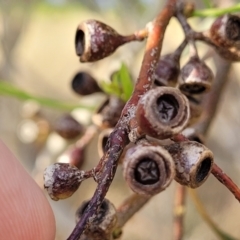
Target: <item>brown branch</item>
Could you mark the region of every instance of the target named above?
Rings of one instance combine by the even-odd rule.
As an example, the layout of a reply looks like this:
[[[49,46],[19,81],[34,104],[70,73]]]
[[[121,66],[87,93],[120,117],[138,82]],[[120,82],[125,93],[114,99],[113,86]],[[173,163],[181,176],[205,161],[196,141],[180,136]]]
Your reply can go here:
[[[238,187],[226,173],[224,173],[222,169],[215,164],[214,163],[212,170],[212,174],[224,185],[232,192],[236,199],[240,202],[240,189]]]
[[[138,31],[137,31],[134,33],[130,35],[126,36],[124,36],[124,40],[127,44],[127,42],[136,41],[143,41],[146,37],[147,39],[148,33],[147,29],[143,29]]]
[[[153,22],[149,23],[147,27],[148,31],[148,39],[146,45],[146,49],[138,79],[133,95],[124,108],[121,116],[114,130],[109,137],[107,147],[107,151],[100,161],[95,170],[100,171],[102,175],[98,174],[95,178],[98,182],[98,186],[83,215],[77,224],[72,233],[67,240],[78,240],[82,233],[95,217],[96,213],[106,194],[115,174],[120,156],[124,148],[129,142],[128,135],[130,126],[135,116],[135,110],[139,100],[144,93],[150,89],[152,83],[153,75],[161,50],[164,33],[169,22],[174,13],[177,0],[168,0],[168,1],[164,8]]]
[[[83,136],[74,144],[76,148],[80,148],[82,149],[86,147],[90,142],[91,141],[98,131],[98,127],[94,125],[90,125],[92,126],[89,126]]]
[[[184,234],[184,218],[185,212],[186,194],[186,187],[181,185],[177,184],[175,194],[175,198],[174,217],[174,227],[173,231],[174,235],[174,240],[182,240],[182,238]]]
[[[137,194],[132,194],[131,196],[127,198],[117,210],[118,222],[116,228],[117,229],[121,229],[130,218],[138,211],[149,201],[151,197],[139,195]]]
[[[129,141],[127,135],[126,129],[120,129],[118,128],[112,132],[109,138],[109,145],[107,153],[103,157],[100,162],[102,166],[105,161],[105,165],[103,166],[102,173],[98,180],[98,186],[83,215],[77,224],[72,233],[67,240],[78,240],[80,236],[87,226],[94,218],[99,207],[102,203],[114,176],[116,171],[117,167],[118,160],[122,152],[124,147],[126,146]]]
[[[230,62],[223,59],[216,54],[214,56],[214,60],[216,64],[216,68],[217,70],[216,74],[215,79],[213,82],[211,91],[204,97],[203,106],[204,111],[198,125],[197,125],[196,129],[201,133],[206,135],[209,128],[217,112],[219,104],[221,100],[221,96],[227,83],[228,79],[228,74],[231,68],[231,64]]]

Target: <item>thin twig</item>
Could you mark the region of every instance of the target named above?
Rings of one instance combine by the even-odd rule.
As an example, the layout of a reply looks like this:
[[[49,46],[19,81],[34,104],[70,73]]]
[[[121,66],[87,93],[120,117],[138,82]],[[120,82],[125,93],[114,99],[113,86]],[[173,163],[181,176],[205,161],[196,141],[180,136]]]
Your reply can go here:
[[[129,143],[128,134],[131,127],[132,120],[135,116],[135,112],[138,101],[144,93],[150,89],[153,78],[153,75],[161,50],[164,33],[169,22],[174,13],[177,0],[168,0],[168,1],[164,8],[153,22],[148,25],[148,37],[146,45],[146,49],[143,60],[137,83],[136,83],[134,92],[131,98],[125,106],[121,116],[114,130],[110,135],[107,145],[107,151],[100,161],[96,169],[101,171],[101,176],[100,174],[95,177],[98,181],[98,186],[83,215],[77,224],[72,233],[67,240],[78,240],[83,231],[86,229],[87,225],[91,223],[96,215],[96,212],[102,203],[115,174],[120,156],[125,146]]]
[[[175,197],[174,216],[174,227],[173,231],[174,235],[174,240],[182,240],[184,233],[184,217],[185,213],[186,195],[186,187],[181,185],[177,184],[175,193]]]
[[[220,229],[218,227],[215,223],[211,218],[200,200],[197,194],[196,190],[192,189],[188,189],[188,191],[199,213],[207,224],[208,224],[215,233],[219,238],[219,239],[226,240],[237,240]]]
[[[142,41],[147,38],[148,34],[148,33],[147,29],[143,29],[138,31],[137,31],[134,33],[130,35],[126,36],[124,36],[125,42],[136,41]]]
[[[218,107],[221,99],[221,96],[223,92],[228,81],[228,74],[231,68],[231,63],[223,59],[216,54],[214,54],[214,60],[216,64],[216,68],[217,70],[216,74],[215,79],[213,82],[211,90],[206,96],[204,99],[203,104],[202,102],[204,111],[198,125],[197,125],[196,129],[201,133],[205,135],[206,135],[217,112]]]
[[[149,201],[151,197],[139,195],[137,194],[133,194],[125,200],[117,210],[118,220],[118,222],[116,228],[118,229],[122,228],[129,219]]]
[[[232,192],[236,199],[240,202],[240,189],[238,187],[226,173],[224,173],[222,169],[215,164],[214,163],[212,170],[212,174],[224,185]]]
[[[85,133],[84,134],[75,144],[75,147],[78,148],[85,148],[90,142],[91,141],[98,131],[98,127],[94,125],[90,125],[92,126],[88,126]]]

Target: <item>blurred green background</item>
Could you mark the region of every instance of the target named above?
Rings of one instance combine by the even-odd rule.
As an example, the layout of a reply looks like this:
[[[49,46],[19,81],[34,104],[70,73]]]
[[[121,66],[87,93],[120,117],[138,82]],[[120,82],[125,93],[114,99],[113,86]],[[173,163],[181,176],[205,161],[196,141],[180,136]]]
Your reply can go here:
[[[122,34],[129,34],[136,30],[141,28],[157,14],[164,1],[154,0],[107,0],[51,0],[45,1],[35,0],[0,0],[0,81],[8,82],[32,95],[50,98],[71,104],[88,103],[98,106],[99,102],[103,97],[99,95],[92,97],[81,98],[73,93],[70,87],[70,80],[78,70],[88,70],[99,80],[108,79],[112,72],[120,67],[122,60],[128,65],[135,79],[138,74],[144,50],[144,43],[132,43],[120,48],[111,56],[98,62],[81,64],[75,54],[74,43],[75,30],[81,21],[91,18],[100,20],[110,25]],[[33,102],[24,102],[14,98],[0,95],[0,137],[9,147],[39,184],[42,188],[42,175],[44,168],[56,160],[57,156],[70,144],[51,131],[55,119],[63,114],[67,110],[42,107]],[[231,69],[227,86],[222,98],[218,114],[210,130],[207,145],[215,153],[215,160],[225,172],[229,174],[236,183],[240,186],[240,150],[239,146],[240,138],[240,91],[239,64],[235,63]],[[156,196],[126,224],[122,239],[141,240],[172,239],[173,219],[173,208],[175,183],[173,183],[166,191]],[[211,176],[198,192],[209,213],[217,224],[225,231],[240,239],[240,205],[223,185]],[[89,199],[92,195],[96,185],[92,180],[86,180],[72,198],[63,201],[55,202],[49,199],[56,217],[57,229],[56,240],[63,240],[69,235],[74,226],[74,213],[83,200]],[[218,239],[197,212],[190,198],[187,199],[188,204],[185,222],[186,234],[184,239],[189,240]],[[117,173],[107,197],[118,207],[124,198],[131,193],[122,177],[121,166]],[[177,22],[173,18],[167,31],[164,41],[163,53],[173,51],[183,39],[183,33]],[[87,148],[86,159],[83,168],[88,169],[97,164],[99,157],[96,150],[97,136]],[[189,20],[196,30],[207,29],[214,19],[195,19]],[[82,122],[89,123],[90,115],[88,111],[79,110],[74,112]],[[235,1],[211,1],[211,3],[223,6],[231,6]],[[207,49],[203,44],[199,44],[200,55],[204,55]],[[204,8],[207,1],[196,1],[197,8]],[[215,71],[212,60],[206,61]],[[183,63],[187,58],[187,53],[184,53]]]

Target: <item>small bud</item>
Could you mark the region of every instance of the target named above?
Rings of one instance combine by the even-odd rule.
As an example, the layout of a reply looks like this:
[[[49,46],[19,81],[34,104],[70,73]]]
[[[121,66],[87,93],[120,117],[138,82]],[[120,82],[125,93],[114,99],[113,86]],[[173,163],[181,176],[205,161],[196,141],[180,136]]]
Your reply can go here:
[[[45,169],[44,174],[44,188],[46,188],[50,197],[54,200],[56,201],[60,199],[64,199],[69,197],[77,190],[81,183],[84,179],[84,171],[80,171],[77,167],[69,165],[70,164],[64,163],[56,163],[52,165],[51,165]]]
[[[232,47],[234,46],[239,48],[240,46],[240,17],[235,15],[228,14],[217,18],[211,26],[209,36],[210,34],[210,39],[218,46],[222,48],[227,48]]]
[[[189,114],[190,114],[188,101],[184,95],[177,89],[169,87],[163,87],[159,88],[156,88],[149,91],[143,96],[139,102],[136,113],[137,120],[140,128],[144,132],[148,135],[160,139],[164,139],[169,138],[173,135],[178,133],[182,131],[187,124],[189,119]]]
[[[74,77],[71,83],[72,89],[78,94],[83,96],[92,94],[98,92],[102,92],[102,91],[99,87],[96,80],[88,73],[86,72],[78,72]]]
[[[99,21],[95,20],[88,20],[81,23],[78,27],[76,32],[75,41],[75,46],[77,55],[80,56],[80,62],[91,62],[99,60],[104,58],[110,55],[121,45],[125,43],[128,39],[121,35],[117,33],[114,29],[107,25]]]
[[[176,175],[175,180],[181,184],[192,188],[196,188],[202,185],[206,180],[210,174],[213,164],[213,153],[207,148],[203,145],[197,142],[191,141],[183,141],[185,142],[180,142],[172,144],[173,145],[166,146],[166,148],[172,156],[176,166]]]
[[[55,131],[62,137],[66,139],[73,139],[81,135],[84,131],[84,127],[70,115],[68,113],[67,115],[61,116],[55,123]]]
[[[141,144],[127,150],[123,162],[123,172],[125,179],[132,190],[138,194],[149,196],[154,195],[164,190],[171,182],[175,175],[174,164],[172,158],[166,150],[159,146],[145,145]]]
[[[111,237],[112,231],[115,226],[117,222],[117,217],[116,210],[114,206],[109,200],[105,199],[104,200],[97,213],[94,218],[90,221],[89,226],[85,231],[84,233],[86,237],[86,239],[107,240],[111,239]],[[79,208],[76,213],[76,223],[80,220],[84,212],[87,208],[89,201],[84,201]]]
[[[125,104],[121,99],[115,96],[111,95],[100,107],[97,111],[97,112],[93,117],[92,119],[94,123],[95,124],[100,127],[103,128],[112,128],[115,126],[119,119],[121,115],[122,109],[124,108]]]
[[[210,90],[213,79],[213,74],[210,68],[202,61],[196,56],[194,56],[190,58],[190,59],[182,69],[181,72],[181,76],[179,84],[179,89],[183,92],[189,94],[200,94],[209,90]]]

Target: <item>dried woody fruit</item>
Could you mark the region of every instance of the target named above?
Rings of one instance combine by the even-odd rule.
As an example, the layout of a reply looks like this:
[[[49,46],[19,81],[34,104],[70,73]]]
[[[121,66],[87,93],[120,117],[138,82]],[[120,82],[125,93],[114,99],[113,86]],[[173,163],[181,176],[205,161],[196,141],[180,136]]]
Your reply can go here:
[[[123,164],[123,172],[125,179],[132,190],[138,194],[149,196],[154,195],[164,190],[171,182],[175,175],[174,163],[170,155],[165,149],[160,146],[156,146],[146,145],[141,144],[129,149],[128,149],[124,157]]]
[[[72,89],[78,94],[83,96],[92,94],[98,92],[102,92],[102,91],[99,87],[96,80],[92,77],[89,73],[81,71],[76,74],[72,80],[71,85]]]
[[[175,180],[181,184],[188,186],[192,188],[196,188],[202,185],[206,180],[210,174],[213,164],[213,153],[207,148],[203,145],[197,142],[193,141],[185,141],[183,142],[175,143],[166,147],[166,148],[172,156],[176,166],[176,175]]]
[[[175,87],[177,83],[179,74],[180,72],[180,64],[179,62],[181,54],[185,47],[187,43],[187,41],[183,41],[183,42],[173,53],[164,55],[159,59],[154,75],[154,84],[157,86],[168,86]]]
[[[77,55],[80,56],[80,62],[91,62],[99,60],[104,58],[110,55],[120,46],[124,44],[130,40],[128,36],[123,36],[117,33],[114,29],[102,22],[95,20],[88,20],[81,23],[78,27],[76,32],[75,41],[75,46]]]
[[[148,135],[160,139],[165,139],[170,137],[174,134],[181,132],[188,122],[190,113],[188,101],[184,95],[177,89],[169,87],[163,87],[159,88],[155,88],[147,92],[141,99],[138,105],[136,113],[138,123],[142,131]]]
[[[79,170],[77,167],[69,165],[70,164],[64,163],[56,163],[54,164],[49,166],[45,169],[44,174],[44,188],[46,188],[50,197],[54,200],[56,201],[60,199],[64,199],[69,197],[77,190],[81,183],[84,179],[84,171]]]
[[[96,125],[104,129],[107,128],[113,128],[116,124],[117,123],[120,116],[122,110],[125,105],[125,102],[124,102],[119,98],[113,95],[111,95],[100,107],[97,111],[97,113],[93,115],[92,120]]]
[[[62,137],[66,139],[73,139],[81,135],[84,131],[84,127],[69,114],[66,114],[57,119],[57,120],[54,127],[56,132]]]
[[[215,20],[210,29],[210,30],[205,33],[206,37],[209,37],[214,47],[216,52],[223,58],[226,60],[231,61],[240,61],[240,20],[239,16],[227,14],[220,17]]]
[[[80,240],[86,239],[103,240],[107,240],[112,239],[111,234],[112,236],[112,231],[115,226],[117,222],[117,219],[116,210],[114,206],[109,200],[105,199],[104,200],[94,219],[91,222],[90,226],[86,230]],[[83,214],[84,212],[87,208],[89,201],[84,201],[79,208],[76,213],[76,222],[78,222]]]
[[[179,80],[179,89],[183,92],[187,94],[200,94],[204,92],[206,92],[210,90],[213,79],[213,74],[210,68],[202,61],[201,61],[197,55],[195,55],[190,58],[190,59],[184,66],[181,70],[181,77]]]
[[[235,15],[228,14],[217,18],[212,25],[209,31],[210,39],[218,46],[224,48],[232,47],[234,46],[239,48],[240,46],[240,17]]]
[[[170,86],[175,87],[177,83],[178,77],[180,71],[179,58],[178,59],[172,54],[168,54],[161,57],[157,65],[154,76],[154,84],[157,86]]]

